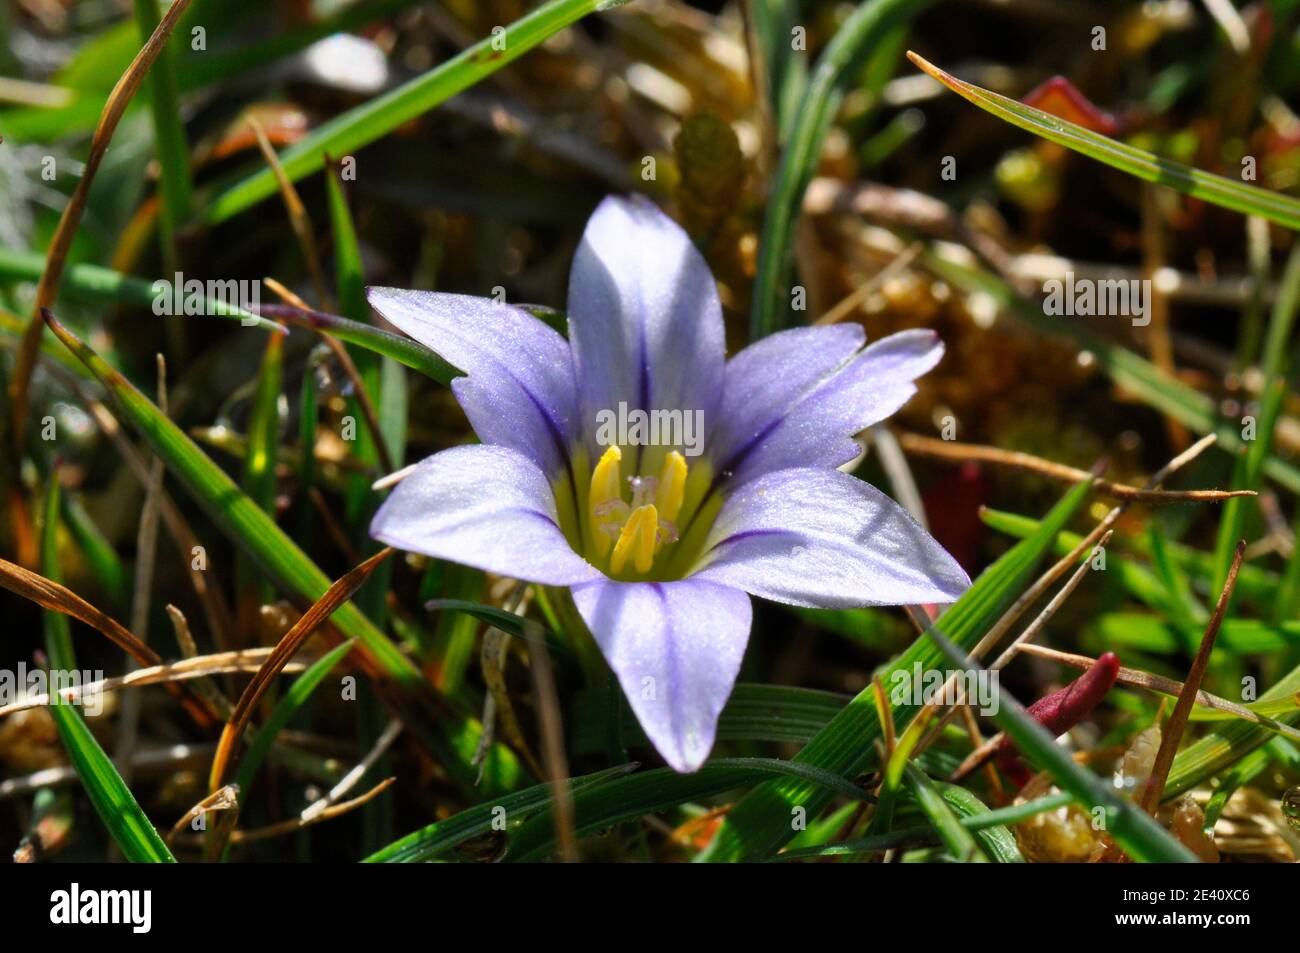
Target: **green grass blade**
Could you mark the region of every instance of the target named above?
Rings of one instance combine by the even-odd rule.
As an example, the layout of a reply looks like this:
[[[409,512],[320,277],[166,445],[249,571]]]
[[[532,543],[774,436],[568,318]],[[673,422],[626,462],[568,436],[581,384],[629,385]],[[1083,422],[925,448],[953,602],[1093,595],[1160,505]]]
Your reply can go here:
[[[806,829],[798,833],[790,843],[788,850],[795,850],[820,847],[832,841],[845,826],[855,819],[860,809],[860,804],[849,802],[827,812],[820,817],[811,821]]]
[[[1266,600],[1271,599],[1279,583],[1278,575],[1250,564],[1243,564],[1238,575],[1236,594],[1254,599]],[[1165,550],[1174,563],[1183,571],[1207,579],[1212,572],[1213,554],[1166,539]],[[981,520],[998,531],[1022,539],[1032,534],[1040,524],[1038,520],[1020,515],[985,508],[981,513]],[[1138,588],[1135,594],[1145,592],[1152,586],[1163,593],[1159,580],[1147,570],[1126,557],[1116,559],[1112,553],[1107,555],[1107,571],[1117,568],[1138,570],[1140,574],[1133,577],[1133,582]],[[1083,537],[1075,533],[1062,531],[1055,542],[1055,549],[1061,556],[1078,547]],[[1144,547],[1144,537],[1124,541],[1140,554],[1150,556],[1150,551]]]
[[[155,283],[124,275],[111,269],[89,264],[80,263],[67,266],[61,278],[60,290],[86,301],[102,305],[106,300],[151,308],[158,296]],[[45,268],[45,257],[39,253],[0,247],[0,277],[25,281],[38,281]],[[202,314],[238,321],[247,326],[257,326],[270,331],[281,330],[276,323],[216,299],[204,297],[200,309]]]
[[[906,778],[923,813],[945,847],[953,857],[962,862],[988,862],[987,857],[970,832],[959,823],[958,819],[932,780],[913,764],[908,763],[906,767]]]
[[[1234,796],[1238,789],[1264,771],[1273,762],[1271,753],[1266,746],[1252,752],[1241,760],[1219,780],[1218,785],[1206,804],[1204,812],[1203,830],[1208,834],[1212,832],[1229,800]]]
[[[870,44],[882,38],[894,27],[923,8],[930,0],[867,0],[859,5],[842,25],[819,58],[794,117],[768,199],[761,238],[750,324],[750,339],[755,340],[781,328],[788,305],[788,278],[792,261],[794,232],[805,189],[815,170],[829,128],[841,104],[852,67],[859,62]]]
[[[1022,862],[1013,837],[1005,827],[1043,812],[1057,809],[1073,801],[1072,794],[1057,793],[1020,804],[994,810],[989,810],[961,788],[951,785],[940,785],[950,806],[959,814],[958,821],[965,829],[977,833],[1000,830],[1007,833],[998,836],[999,846],[1007,851],[1014,850],[1014,855],[1008,852],[1003,855],[1004,862]],[[903,846],[925,838],[932,831],[927,827],[910,827],[859,840],[829,844],[787,851],[766,859],[777,862],[840,856],[868,855]],[[966,793],[968,800],[949,796],[949,788]],[[1008,848],[1004,838],[1012,838]]]
[[[453,58],[397,88],[328,121],[280,156],[284,171],[292,182],[321,169],[326,155],[340,157],[351,154],[460,93],[591,12],[617,5],[617,0],[550,0],[504,29],[503,33],[483,39]],[[277,193],[278,186],[273,171],[265,168],[215,194],[200,214],[207,224],[220,223]]]
[[[1267,727],[1242,720],[1233,720],[1217,727],[1214,731],[1180,751],[1172,765],[1164,793],[1164,801],[1174,798],[1235,764],[1255,750],[1277,736]],[[1258,698],[1258,704],[1265,706],[1291,698],[1300,688],[1300,666],[1297,666]],[[1289,715],[1280,715],[1277,720],[1289,725],[1300,723],[1300,709]]]
[[[479,620],[467,613],[441,613],[428,634],[421,628],[414,636],[419,642],[422,657],[427,660],[426,665],[436,672],[435,683],[446,694],[454,696],[460,691],[474,659]],[[430,563],[421,579],[420,596],[422,603],[439,596],[475,603],[484,596],[485,578],[481,570],[439,560]]]
[[[124,414],[223,532],[287,592],[306,602],[315,602],[332,585],[329,578],[274,521],[229,478],[199,447],[138,390],[104,362],[96,353],[50,317],[48,322],[55,333],[101,381]],[[471,784],[477,772],[469,764],[480,729],[474,720],[431,711],[431,688],[417,667],[350,601],[336,610],[330,622],[347,637],[358,639],[395,688],[429,717],[408,720],[411,731],[463,781]],[[520,776],[520,766],[511,751],[497,744],[488,756],[483,777],[487,790],[509,789]]]
[[[331,334],[340,340],[392,358],[399,363],[445,385],[461,373],[428,349],[409,338],[335,315],[318,312],[304,313],[292,307],[263,306],[267,312],[275,311],[277,319],[285,323]],[[100,304],[110,301],[150,308],[157,297],[152,283],[96,265],[77,264],[67,267],[62,278],[61,290],[82,300]],[[0,247],[0,277],[29,281],[38,281],[44,267],[44,257],[38,253],[19,251]],[[279,331],[283,328],[275,321],[245,312],[214,299],[205,299],[202,308],[204,314],[236,320],[248,326],[258,326],[270,331]]]
[[[550,803],[553,791],[548,782],[505,796],[492,803],[483,803],[403,837],[366,858],[363,863],[420,863],[434,860],[447,851],[470,839],[491,834],[502,829],[499,825],[503,823],[506,831],[517,829],[530,816]],[[637,767],[633,764],[612,768],[568,780],[570,791],[575,793],[625,775]]]
[[[763,775],[777,775],[800,779],[819,786],[845,797],[856,800],[873,800],[864,791],[852,782],[832,773],[810,764],[785,760],[747,757],[713,759],[713,763],[721,767],[735,766],[749,768]]]
[[[64,370],[84,379],[93,379],[89,371],[58,342],[50,340],[42,334],[41,349],[41,357],[54,363]],[[21,345],[22,334],[27,321],[0,307],[0,346],[11,351],[17,351]],[[1,256],[4,249],[0,249]],[[106,352],[112,354],[111,349]]]
[[[277,464],[283,366],[284,334],[273,333],[268,336],[251,402],[240,483],[243,492],[274,521],[276,516]],[[237,615],[240,627],[246,631],[255,631],[259,607],[273,600],[273,589],[250,556],[241,549],[236,555],[235,575],[236,579]]]
[[[1300,200],[1174,162],[1109,138],[1036,108],[958,79],[913,53],[908,53],[913,63],[950,89],[998,118],[1050,141],[1144,180],[1166,186],[1209,203],[1249,215],[1257,215],[1294,230],[1300,230]]]
[[[373,432],[357,394],[348,398],[348,414],[363,424],[358,429],[354,454],[369,472],[395,470],[401,466],[400,452],[406,441],[406,381],[403,369],[390,358],[379,359],[372,352],[364,351],[353,356],[363,390],[375,408],[378,433]],[[346,317],[359,323],[367,323],[371,313],[366,297],[364,269],[359,242],[338,169],[331,164],[326,174],[327,196],[333,239],[337,297],[340,309]],[[362,535],[361,544],[365,552],[373,552],[378,544],[365,538],[365,528],[380,501],[365,473],[350,475],[346,497],[346,510],[354,531]],[[391,569],[385,566],[367,585],[361,596],[362,604],[371,606],[372,616],[381,619],[384,609],[384,594]],[[386,453],[380,451],[380,440]]]
[[[277,513],[277,464],[283,367],[284,335],[271,333],[267,339],[250,406],[240,485],[245,494],[275,521]],[[236,573],[241,613],[246,625],[253,625],[258,607],[272,599],[271,588],[247,555],[241,551],[237,555]]]
[[[506,610],[480,603],[456,599],[436,599],[426,602],[425,607],[431,610],[456,613],[463,613],[520,639],[544,641],[549,651],[558,658],[569,660],[574,656],[572,646],[553,631],[534,620],[528,619]]]
[[[962,827],[973,832],[976,841],[990,860],[1000,863],[1025,863],[1014,836],[1008,827],[1001,823],[975,827],[971,825],[970,819],[977,818],[987,821],[993,812],[976,796],[960,785],[934,781],[935,785],[947,807]]]
[[[761,53],[766,91],[779,142],[784,142],[789,134],[807,83],[807,65],[805,52],[793,50],[794,31],[798,25],[798,3],[793,0],[753,0],[749,7],[757,46]]]
[[[131,862],[156,863],[176,862],[174,857],[91,732],[74,704],[56,701],[47,707],[70,760],[94,808],[123,855]],[[62,576],[57,554],[57,533],[60,490],[56,471],[51,473],[45,501],[45,517],[41,538],[41,572],[56,583]],[[52,670],[59,672],[77,671],[72,647],[68,617],[62,613],[46,610],[42,613],[46,647]]]
[[[68,704],[49,706],[61,740],[93,806],[126,859],[135,863],[175,863],[175,859],[79,713]]]
[[[1271,450],[1276,426],[1286,394],[1287,352],[1300,303],[1300,245],[1292,250],[1271,315],[1260,369],[1263,375],[1261,405],[1255,429],[1255,437],[1246,453],[1233,488],[1257,490],[1265,463]],[[1232,498],[1226,502],[1216,541],[1214,574],[1211,580],[1210,592],[1221,592],[1227,577],[1237,542],[1243,536],[1243,527],[1248,510],[1259,514],[1258,498]]]
[[[80,550],[97,581],[117,611],[129,611],[131,587],[128,573],[112,543],[107,539],[78,499],[70,494],[60,494],[61,517]]]
[[[304,365],[300,386],[298,406],[299,413],[298,432],[299,457],[296,472],[298,482],[294,506],[295,514],[296,538],[308,546],[312,536],[312,528],[315,521],[315,514],[309,493],[316,484],[316,450],[319,419],[319,407],[316,393],[318,368],[323,356],[321,349],[315,349],[309,355]]]
[[[894,808],[900,798],[914,750],[921,740],[926,724],[919,720],[913,720],[899,736],[893,749],[889,752],[882,771],[878,792],[878,803],[870,824],[869,833],[882,833],[894,826]]]
[[[370,311],[365,292],[364,269],[356,229],[337,170],[331,166],[326,177],[326,189],[333,241],[336,294],[341,312],[351,320],[362,321],[369,315]]]
[[[250,413],[247,437],[248,447],[243,463],[242,484],[245,493],[267,513],[274,518],[276,489],[276,464],[280,417],[279,412],[283,373],[283,347],[284,335],[276,333],[268,336]]]
[[[1280,620],[1295,618],[1300,612],[1300,547],[1296,547],[1288,559],[1281,578],[1279,586],[1274,595],[1273,604],[1273,618]],[[1300,509],[1294,517],[1292,528],[1294,532],[1300,532]]]
[[[763,741],[807,744],[850,700],[850,696],[797,687],[751,683],[738,683],[720,715],[717,731],[717,741]],[[573,724],[572,750],[580,755],[603,751],[606,737],[605,712],[609,703],[605,692],[599,689],[590,689],[579,693],[575,700],[572,715],[565,720]],[[649,743],[639,726],[632,721],[623,727],[624,739],[629,746],[644,746]]]
[[[44,502],[39,551],[41,563],[41,571],[50,581],[62,583],[62,569],[58,557],[58,534],[60,501],[63,496],[57,466],[50,471]],[[68,616],[47,610],[43,615],[43,623],[45,647],[51,669],[71,672],[77,669],[75,655],[72,644]]]
[[[176,264],[175,242],[178,231],[191,215],[193,196],[188,145],[182,124],[177,86],[174,38],[170,38],[159,53],[149,73],[149,104],[152,116],[159,171],[159,187],[162,209],[161,220],[165,261],[172,267]],[[159,0],[135,0],[134,9],[142,43],[147,42],[163,16]]]
[[[573,802],[576,835],[583,836],[646,814],[668,809],[686,802],[753,784],[775,775],[798,778],[801,782],[815,786],[830,785],[828,791],[862,798],[862,793],[844,780],[812,766],[776,759],[736,758],[711,760],[694,774],[679,774],[669,768],[656,769],[616,780],[576,794]],[[514,862],[536,861],[546,857],[555,847],[555,822],[548,809],[529,820],[511,841],[507,859]]]
[[[970,589],[940,617],[940,625],[962,646],[970,646],[986,631],[1029,582],[1036,567],[1058,533],[1083,502],[1091,488],[1091,480],[1072,489],[1044,519],[1037,533],[1015,546],[976,580]],[[793,809],[803,807],[813,816],[828,803],[826,792],[797,780],[783,780],[762,785],[742,799],[728,817],[703,860],[720,861],[761,858],[773,854],[793,836],[790,821]],[[845,777],[855,777],[873,762],[872,744],[882,735],[872,687],[868,687],[848,704],[796,757],[800,761],[811,763]],[[944,658],[931,640],[919,637],[881,676],[888,686],[893,672],[912,673],[914,664],[926,669],[940,667]],[[920,706],[894,705],[893,717],[896,725],[904,729]]]
[[[290,720],[333,669],[348,655],[355,645],[355,641],[349,640],[335,647],[318,659],[298,677],[280,700],[260,728],[241,759],[236,781],[244,798],[250,790],[258,769],[270,750],[277,734]]]
[[[330,334],[342,341],[388,357],[440,383],[448,384],[462,373],[430,350],[412,339],[336,315],[315,311],[304,312],[289,305],[262,305],[262,313],[284,323]]]
[[[1102,614],[1095,619],[1096,636],[1100,642],[1115,649],[1128,648],[1145,653],[1185,655],[1188,647],[1185,628],[1181,628],[1157,616],[1123,612]],[[1255,620],[1227,620],[1221,627],[1214,651],[1240,655],[1263,654],[1300,647],[1300,623],[1292,622],[1275,626]]]
[[[509,611],[485,604],[455,599],[434,599],[426,603],[426,608],[437,611],[466,613],[513,636],[525,639],[535,638],[538,632],[542,632],[552,639],[557,637],[543,628],[540,624]]]

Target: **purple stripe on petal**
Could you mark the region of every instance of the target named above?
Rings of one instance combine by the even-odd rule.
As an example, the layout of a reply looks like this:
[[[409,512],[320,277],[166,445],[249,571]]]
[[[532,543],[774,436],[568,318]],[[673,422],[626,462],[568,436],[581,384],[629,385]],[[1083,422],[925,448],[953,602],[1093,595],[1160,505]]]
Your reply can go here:
[[[766,337],[740,351],[725,365],[724,390],[717,428],[713,431],[708,449],[709,458],[720,467],[724,466],[771,431],[809,392],[847,364],[865,343],[865,333],[858,324],[788,329]]]
[[[791,545],[797,545],[802,538],[799,534],[787,529],[747,529],[721,539],[710,545],[710,551],[715,553],[723,548],[758,538],[782,537],[791,541]]]
[[[716,286],[707,265],[685,232],[647,199],[609,197],[602,202],[589,221],[572,266],[568,305],[570,332],[579,389],[583,431],[594,454],[599,449],[594,442],[597,413],[617,410],[621,401],[631,410],[703,411],[706,430],[712,426],[719,402],[725,354],[724,330]]]
[[[852,335],[818,338],[819,333],[849,329],[830,328],[799,329],[796,336],[775,335],[743,351],[728,365],[722,429],[713,439],[709,453],[721,472],[730,473],[732,482],[740,484],[764,473],[799,466],[837,467],[853,459],[859,450],[852,435],[892,415],[915,394],[914,380],[934,367],[943,356],[943,346],[936,333],[926,330],[905,331],[877,341],[855,355],[845,353],[852,343]],[[748,396],[761,391],[763,382],[785,381],[772,384],[781,399]]]
[[[832,608],[954,602],[969,585],[969,579],[954,559],[901,507],[869,484],[833,469],[798,468],[767,473],[735,489],[723,505],[705,543],[705,550],[690,579],[720,582],[775,601],[804,606]]]
[[[576,406],[572,357],[567,341],[549,326],[519,309],[484,298],[386,288],[372,288],[367,292],[371,305],[389,321],[469,375],[452,381],[452,389],[480,440],[485,443],[509,447],[526,454],[549,475],[559,474],[568,464],[568,450],[575,436]]]
[[[573,551],[560,529],[551,487],[536,463],[517,451],[501,446],[477,445],[452,448],[427,458],[397,485],[371,522],[371,536],[397,548],[422,553],[523,580],[549,585],[570,585],[602,578],[599,572]]]
[[[657,583],[626,583],[605,580],[573,588],[574,601],[616,676],[649,740],[669,764],[680,773],[698,770],[713,746],[718,716],[733,688],[750,631],[751,607],[749,597],[739,590],[714,583],[691,580]]]

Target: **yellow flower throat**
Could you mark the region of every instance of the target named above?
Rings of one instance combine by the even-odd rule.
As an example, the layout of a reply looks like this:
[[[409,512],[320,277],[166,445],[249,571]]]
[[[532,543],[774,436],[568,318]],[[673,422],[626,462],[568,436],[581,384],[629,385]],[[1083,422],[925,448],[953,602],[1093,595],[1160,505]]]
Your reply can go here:
[[[626,481],[630,489],[630,502],[624,498],[621,468],[622,452],[618,446],[610,446],[602,455],[592,474],[587,504],[588,548],[589,559],[600,568],[608,557],[608,574],[618,577],[633,572],[642,576],[649,573],[660,549],[677,541],[677,522],[685,499],[688,470],[686,460],[680,452],[672,451],[664,456],[658,477],[644,475],[628,477]]]

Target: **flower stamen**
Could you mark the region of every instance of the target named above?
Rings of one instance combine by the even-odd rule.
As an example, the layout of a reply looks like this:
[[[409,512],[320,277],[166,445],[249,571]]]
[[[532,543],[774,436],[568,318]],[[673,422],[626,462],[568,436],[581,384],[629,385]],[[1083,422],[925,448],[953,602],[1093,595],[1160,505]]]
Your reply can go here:
[[[610,572],[617,575],[623,571],[629,555],[633,555],[633,564],[636,571],[643,574],[649,572],[653,563],[658,527],[658,518],[655,506],[649,503],[634,510],[623,527],[618,539],[614,545],[610,561]]]
[[[597,559],[608,554],[613,543],[612,534],[604,532],[605,517],[623,507],[623,512],[617,512],[620,523],[627,508],[621,497],[622,486],[621,467],[622,452],[617,445],[612,445],[603,453],[592,474],[588,506],[589,510],[590,544]]]
[[[608,557],[608,572],[614,576],[633,571],[640,576],[649,573],[660,550],[678,540],[677,519],[682,510],[686,492],[688,468],[681,452],[673,451],[664,456],[659,476],[633,475],[626,479],[631,501],[625,499],[621,469],[622,450],[612,444],[604,452],[593,471],[587,502],[589,548],[587,557],[598,566]]]
[[[655,504],[661,519],[670,523],[676,521],[683,505],[688,468],[684,457],[680,452],[673,450],[665,457],[655,492]]]

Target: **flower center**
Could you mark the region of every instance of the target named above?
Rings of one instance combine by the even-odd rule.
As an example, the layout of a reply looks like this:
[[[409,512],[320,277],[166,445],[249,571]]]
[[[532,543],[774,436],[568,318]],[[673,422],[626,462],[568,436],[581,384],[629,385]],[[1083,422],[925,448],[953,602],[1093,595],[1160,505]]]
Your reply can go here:
[[[616,445],[608,448],[601,457],[592,474],[588,499],[588,558],[596,567],[607,568],[608,574],[615,577],[649,574],[660,551],[678,541],[677,522],[685,498],[688,469],[685,458],[677,450],[665,454],[657,477],[647,474],[631,476],[624,481],[621,470],[622,450]]]

